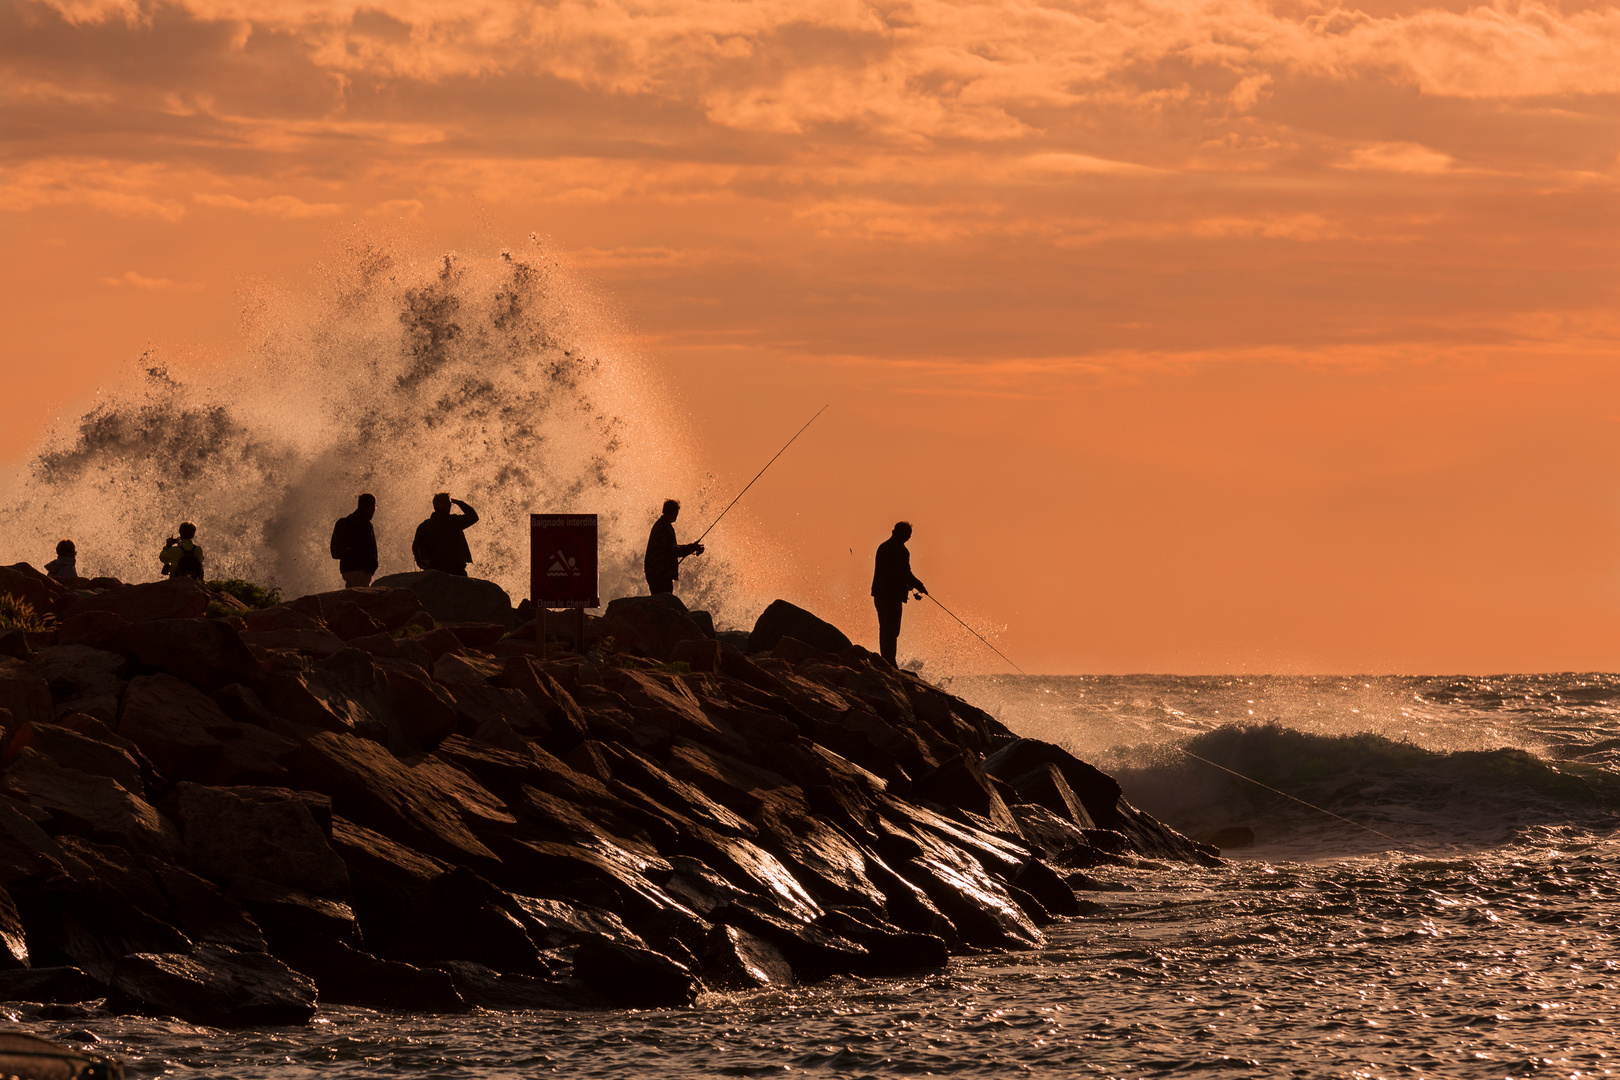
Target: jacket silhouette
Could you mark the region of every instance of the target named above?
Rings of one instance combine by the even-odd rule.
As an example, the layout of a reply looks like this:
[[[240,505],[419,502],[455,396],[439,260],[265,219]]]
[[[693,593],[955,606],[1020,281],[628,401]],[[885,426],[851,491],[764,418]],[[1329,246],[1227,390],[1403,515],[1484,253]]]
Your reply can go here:
[[[459,576],[466,576],[466,565],[473,561],[464,532],[480,520],[475,510],[465,502],[441,494],[434,497],[434,513],[418,526],[412,544],[413,557],[420,568],[437,570]],[[464,512],[458,515],[449,512],[452,503]]]
[[[357,510],[335,521],[330,544],[331,557],[339,560],[339,571],[348,587],[361,587],[367,585],[377,569],[379,562],[372,519],[375,509],[375,498],[368,493],[359,497]]]
[[[895,525],[890,538],[879,545],[876,552],[871,593],[878,614],[880,653],[890,664],[896,664],[898,638],[902,621],[903,607],[912,589],[926,595],[927,589],[912,572],[909,551],[905,544],[912,534],[912,528],[908,522],[900,522]]]
[[[679,560],[690,555],[702,554],[704,549],[700,543],[678,545],[673,525],[679,513],[679,503],[669,499],[664,505],[662,514],[652,527],[644,558],[644,571],[650,592],[654,595],[673,592],[674,583],[679,577]]]

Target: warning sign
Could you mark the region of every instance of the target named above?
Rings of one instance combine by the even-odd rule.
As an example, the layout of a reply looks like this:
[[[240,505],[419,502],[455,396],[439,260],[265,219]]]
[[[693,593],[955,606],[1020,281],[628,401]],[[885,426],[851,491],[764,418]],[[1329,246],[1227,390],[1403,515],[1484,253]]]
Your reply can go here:
[[[535,605],[541,608],[599,608],[597,514],[531,514],[531,596]]]

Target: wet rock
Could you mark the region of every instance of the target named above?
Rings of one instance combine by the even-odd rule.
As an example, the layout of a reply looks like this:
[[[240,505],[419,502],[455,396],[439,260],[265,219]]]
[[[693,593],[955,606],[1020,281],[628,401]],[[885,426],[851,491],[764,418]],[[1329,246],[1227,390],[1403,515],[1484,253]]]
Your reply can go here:
[[[1030,859],[1007,883],[1032,896],[1048,914],[1057,917],[1074,917],[1080,915],[1080,909],[1073,892],[1058,873],[1038,859]]]
[[[574,956],[573,975],[591,989],[616,1005],[631,1008],[685,1007],[695,1001],[700,988],[696,978],[687,967],[658,952],[603,940],[592,940],[580,945]]]
[[[780,949],[760,936],[735,926],[715,925],[705,942],[702,957],[704,981],[720,989],[746,989],[793,986],[796,981],[791,965]]]
[[[307,788],[330,795],[334,809],[345,817],[399,839],[423,852],[475,868],[493,868],[500,860],[466,828],[454,801],[446,797],[379,745],[363,739],[335,733],[320,733],[305,741],[295,756],[295,773]]]
[[[74,1003],[91,1001],[105,997],[107,992],[105,984],[97,981],[77,967],[62,966],[0,971],[0,1001],[22,1001],[44,1003]]]
[[[1043,762],[1028,772],[1009,781],[1021,801],[1041,806],[1065,819],[1081,829],[1096,828],[1096,824],[1072,790],[1056,765],[1050,762]]]
[[[0,657],[0,708],[9,711],[11,730],[24,723],[50,723],[54,718],[54,708],[47,680],[39,671],[27,662],[10,657]]]
[[[210,787],[184,782],[176,790],[177,817],[190,866],[218,882],[245,876],[260,878],[283,886],[326,897],[347,898],[351,891],[346,865],[330,845],[332,801],[321,793],[265,787]]]
[[[507,808],[505,802],[487,789],[468,773],[435,754],[411,767],[418,776],[454,802],[464,822],[475,830],[516,824],[517,819]]]
[[[518,916],[519,904],[505,892],[465,867],[454,868],[439,877],[426,889],[418,913],[418,933],[403,948],[407,955],[425,962],[449,960],[471,960],[502,973],[548,977],[554,973]]]
[[[9,888],[28,933],[30,962],[42,966],[75,966],[99,981],[106,983],[121,958],[136,952],[186,952],[193,946],[190,940],[165,921],[143,911],[133,900],[110,883],[98,879],[92,869],[74,857],[74,876],[16,882]]]
[[[99,741],[57,724],[24,724],[15,729],[5,751],[5,759],[8,764],[25,748],[32,748],[61,766],[89,774],[108,777],[132,794],[145,796],[145,788],[140,767],[132,756],[122,748]]]
[[[113,972],[107,1006],[110,1011],[176,1017],[197,1024],[219,1027],[266,1027],[307,1023],[315,1011],[317,994],[314,983],[269,955],[240,953],[220,946],[200,946],[191,953],[145,953],[126,956]]]
[[[841,654],[852,644],[842,631],[802,608],[780,599],[772,602],[760,616],[750,635],[747,651],[750,655],[770,652],[783,637],[790,637],[823,652],[836,655]]]
[[[609,1007],[610,1002],[585,989],[522,975],[500,974],[485,966],[471,961],[442,961],[432,966],[449,974],[459,995],[470,1005],[505,1012],[544,1009],[568,1010]]]
[[[953,951],[961,945],[961,938],[953,923],[944,915],[923,890],[907,880],[876,855],[868,853],[865,871],[868,878],[883,892],[886,903],[885,915],[890,923],[902,931],[940,938]]]
[[[808,924],[821,915],[823,909],[785,865],[770,852],[742,837],[724,836],[699,826],[692,829],[681,839],[679,850],[712,868],[738,887],[764,898],[787,920]]]
[[[182,851],[179,835],[172,823],[150,805],[109,778],[62,767],[32,748],[24,748],[0,777],[0,786],[9,794],[51,814],[58,830],[121,844],[132,851],[145,852],[172,860]]]
[[[77,599],[64,605],[60,614],[69,617],[96,612],[113,614],[131,623],[142,623],[162,620],[199,619],[205,614],[210,595],[201,583],[185,576],[161,581],[113,588],[96,595]]]
[[[530,937],[540,949],[550,949],[598,939],[645,949],[647,944],[612,912],[585,904],[566,902],[554,899],[516,895],[511,897],[518,907],[518,918],[528,929]]]
[[[862,974],[889,975],[944,967],[948,961],[950,953],[946,940],[933,934],[905,932],[885,923],[871,913],[860,909],[841,908],[828,911],[816,924],[818,929],[834,933],[865,948],[868,954],[858,969]]]
[[[418,904],[430,884],[450,868],[447,864],[335,815],[331,842],[347,866],[354,897],[353,907],[370,950],[392,956],[417,931]]]
[[[358,947],[362,937],[355,915],[348,904],[330,898],[317,896],[253,877],[239,877],[231,882],[227,895],[245,908],[262,931],[271,951],[277,953],[295,949],[313,936],[325,935]]]
[[[977,761],[958,753],[938,768],[916,778],[912,793],[913,797],[968,811],[984,820],[993,831],[1014,836],[1019,834],[1018,823]]]
[[[875,911],[885,908],[884,894],[865,876],[865,855],[851,839],[814,816],[787,803],[773,801],[762,809],[760,818],[765,837],[761,841],[780,856],[813,891],[833,903],[852,904]]]
[[[494,623],[510,628],[514,623],[512,604],[509,595],[495,583],[477,578],[452,575],[432,570],[389,575],[376,580],[373,588],[390,589],[408,589],[418,597],[423,608],[439,623]]]
[[[704,632],[686,613],[683,605],[670,603],[663,597],[637,597],[621,597],[610,602],[604,616],[605,631],[614,639],[620,651],[661,661],[669,661],[678,642],[707,640]]]
[[[91,1052],[74,1050],[21,1032],[0,1032],[0,1075],[17,1080],[91,1080],[122,1080],[124,1073],[122,1062]]]
[[[1061,817],[1043,806],[1031,803],[1013,805],[1011,809],[1020,826],[1022,836],[1040,858],[1047,862],[1066,867],[1080,867],[1096,865],[1099,852],[1088,839],[1086,832],[1065,817]]]
[[[896,867],[897,871],[919,887],[950,921],[965,942],[983,948],[1006,950],[1037,948],[1045,943],[1044,936],[1002,884],[984,872],[977,862],[948,845],[930,845],[927,854],[905,860]]]
[[[811,981],[833,974],[862,970],[870,962],[870,953],[864,946],[820,925],[820,921],[805,923],[785,918],[781,912],[743,898],[714,913],[716,919],[725,924],[745,930],[775,945],[790,962],[798,979]]]
[[[24,926],[16,905],[9,892],[0,887],[0,970],[29,967],[29,954]]]
[[[752,824],[709,797],[699,789],[672,776],[647,758],[631,749],[603,744],[600,749],[609,757],[613,778],[654,800],[662,806],[678,812],[682,817],[727,835],[754,837],[759,832]]]
[[[46,678],[57,715],[69,712],[84,712],[110,725],[115,722],[124,681],[119,676],[127,661],[119,654],[79,644],[69,644],[40,649],[31,656],[31,665]]]
[[[378,958],[336,938],[317,934],[279,955],[290,968],[310,979],[315,985],[322,1003],[354,1005],[371,1008],[444,1013],[463,1013],[471,1007],[455,989],[455,983],[448,972]]]
[[[425,671],[408,661],[382,658],[350,648],[317,662],[305,671],[266,678],[263,695],[266,706],[279,716],[306,727],[358,735],[384,744],[399,754],[417,753],[453,729],[457,718],[453,698],[429,679]]]
[[[184,869],[147,856],[140,861],[166,898],[166,919],[189,939],[198,943],[222,945],[246,952],[263,952],[268,948],[263,934],[246,909],[226,896],[212,883]]]

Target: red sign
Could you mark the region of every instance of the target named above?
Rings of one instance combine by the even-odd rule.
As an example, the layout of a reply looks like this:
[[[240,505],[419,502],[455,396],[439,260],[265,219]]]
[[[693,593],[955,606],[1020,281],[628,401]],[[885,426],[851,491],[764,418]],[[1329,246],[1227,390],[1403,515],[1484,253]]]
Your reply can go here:
[[[531,514],[531,596],[536,608],[599,608],[597,514]]]

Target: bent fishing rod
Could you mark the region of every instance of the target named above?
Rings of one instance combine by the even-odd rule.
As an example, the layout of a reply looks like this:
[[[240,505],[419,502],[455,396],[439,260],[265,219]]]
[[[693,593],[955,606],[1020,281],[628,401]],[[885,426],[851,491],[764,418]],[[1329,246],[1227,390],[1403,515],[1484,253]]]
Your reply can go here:
[[[1190,758],[1225,772],[1304,806],[1388,840],[1397,845],[1401,843],[1398,839],[1384,832],[1311,803],[1237,771],[1172,744],[1171,748]],[[943,611],[1003,660],[1026,677],[1030,677],[1028,673],[998,649],[986,638],[957,616],[931,594],[923,592],[932,601]]]
[[[771,466],[797,439],[831,404],[824,406],[802,426],[766,464],[696,539],[693,543],[700,543],[729,511]]]

